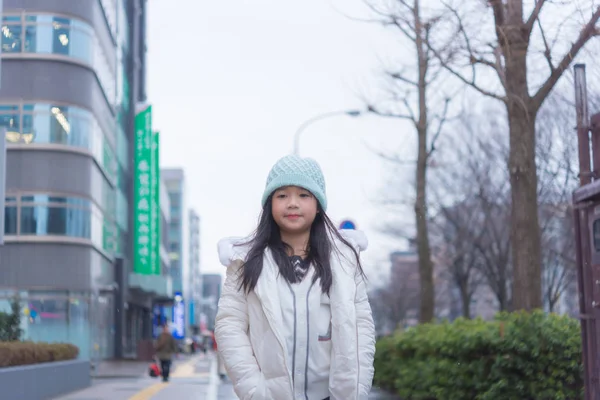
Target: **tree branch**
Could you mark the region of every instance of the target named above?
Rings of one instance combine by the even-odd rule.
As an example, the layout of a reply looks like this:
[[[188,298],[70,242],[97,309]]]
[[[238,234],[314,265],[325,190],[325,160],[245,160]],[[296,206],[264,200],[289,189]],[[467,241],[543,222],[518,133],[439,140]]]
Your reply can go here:
[[[552,72],[548,79],[533,97],[533,104],[536,108],[540,107],[544,100],[551,91],[571,62],[575,58],[579,52],[590,39],[598,34],[596,27],[596,25],[600,18],[600,7],[599,5],[591,18],[582,30],[577,40],[572,45],[569,51],[564,56],[556,68]]]
[[[369,105],[367,108],[367,111],[382,117],[391,118],[395,118],[407,120],[411,121],[412,123],[416,125],[417,123],[411,114],[413,114],[412,113],[409,108],[409,114],[404,114],[389,112],[385,112],[377,110],[374,106]]]
[[[396,80],[403,82],[412,86],[418,87],[418,83],[411,80],[410,79],[403,76],[402,72],[386,72],[390,77]]]
[[[539,16],[542,9],[546,1],[547,0],[537,0],[533,11],[532,12],[525,25],[526,26],[526,30],[527,36],[530,36],[532,32],[536,20],[539,20]],[[541,25],[540,28],[541,30]]]
[[[432,138],[430,149],[427,154],[428,159],[436,149],[435,145],[441,134],[444,125],[447,119],[447,114],[449,106],[450,100],[449,98],[445,98],[444,107],[442,112],[438,126]]]
[[[457,78],[464,83],[468,85],[477,91],[486,96],[505,102],[507,101],[506,97],[493,92],[487,90],[478,85],[472,77],[472,79],[468,79],[449,65],[449,64],[440,53],[433,49],[428,42],[427,45],[431,50],[439,61],[442,66],[451,74]]]

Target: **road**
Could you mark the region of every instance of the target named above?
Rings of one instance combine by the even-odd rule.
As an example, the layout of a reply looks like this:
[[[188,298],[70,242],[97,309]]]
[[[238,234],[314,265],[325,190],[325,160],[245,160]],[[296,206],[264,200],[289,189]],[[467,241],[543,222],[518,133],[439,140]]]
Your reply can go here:
[[[53,400],[170,400],[174,399],[187,400],[238,400],[229,381],[221,382],[216,373],[216,364],[212,355],[207,356],[199,355],[191,358],[184,363],[180,363],[173,372],[169,383],[163,383],[158,379],[147,377],[132,378],[134,377],[103,379],[95,380],[90,388],[61,397]],[[369,399],[378,400],[393,400],[394,397],[373,391]]]

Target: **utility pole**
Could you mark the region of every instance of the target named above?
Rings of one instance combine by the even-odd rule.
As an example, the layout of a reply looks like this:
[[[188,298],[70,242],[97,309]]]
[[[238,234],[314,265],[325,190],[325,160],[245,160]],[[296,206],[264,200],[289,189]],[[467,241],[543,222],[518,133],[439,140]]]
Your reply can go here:
[[[4,245],[5,217],[5,198],[6,176],[6,160],[7,156],[6,135],[6,128],[0,128],[0,245]]]

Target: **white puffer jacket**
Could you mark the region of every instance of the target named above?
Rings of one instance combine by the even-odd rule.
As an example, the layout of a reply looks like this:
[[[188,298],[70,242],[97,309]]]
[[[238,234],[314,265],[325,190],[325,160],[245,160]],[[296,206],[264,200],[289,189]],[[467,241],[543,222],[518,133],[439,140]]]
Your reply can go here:
[[[235,391],[241,400],[293,400],[293,382],[286,363],[287,351],[281,327],[281,307],[275,287],[278,270],[268,249],[265,253],[262,273],[254,290],[247,295],[239,287],[240,268],[243,264],[248,249],[234,244],[242,242],[243,238],[224,238],[218,244],[220,262],[227,267],[227,276],[218,307],[215,330],[217,344]],[[338,241],[337,246],[341,254],[333,253],[331,259],[333,281],[330,292],[332,328],[332,346],[329,390],[331,400],[366,400],[370,392],[374,370],[375,336],[373,320],[363,277],[358,273],[354,255],[348,247]],[[361,231],[341,230],[341,234],[359,251],[366,249],[367,245],[366,237]]]

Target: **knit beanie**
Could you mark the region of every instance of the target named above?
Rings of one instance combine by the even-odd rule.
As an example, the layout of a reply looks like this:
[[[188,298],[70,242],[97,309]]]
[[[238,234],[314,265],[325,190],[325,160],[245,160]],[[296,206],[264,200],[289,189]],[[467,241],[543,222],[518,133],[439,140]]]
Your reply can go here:
[[[323,211],[327,209],[327,201],[325,180],[321,169],[318,163],[312,158],[302,158],[296,155],[288,155],[278,160],[272,168],[268,176],[262,200],[262,205],[264,206],[269,196],[277,189],[287,186],[297,186],[305,189],[311,192],[317,199]]]

